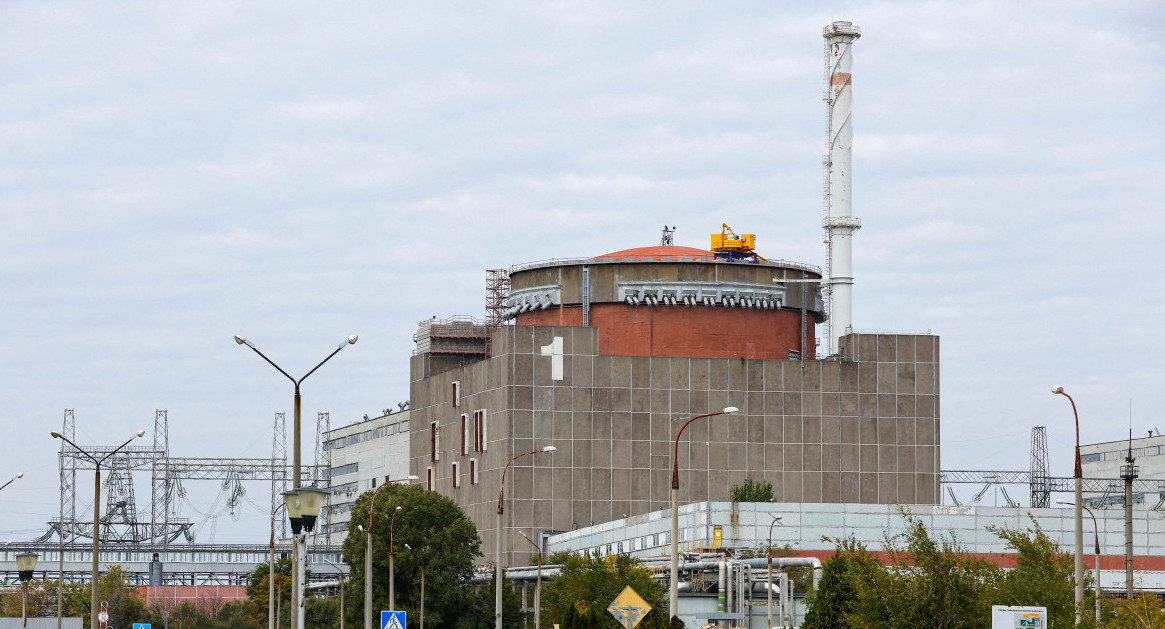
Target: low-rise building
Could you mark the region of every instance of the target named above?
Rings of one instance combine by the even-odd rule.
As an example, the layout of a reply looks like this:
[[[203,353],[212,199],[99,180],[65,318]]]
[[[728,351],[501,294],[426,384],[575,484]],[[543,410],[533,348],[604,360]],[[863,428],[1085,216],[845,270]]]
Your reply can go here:
[[[362,493],[390,480],[402,479],[408,476],[409,456],[409,411],[391,412],[389,408],[380,417],[370,418],[327,432],[325,447],[330,455],[330,489],[328,521],[321,533],[327,544],[341,544],[347,533],[352,507],[355,501]]]

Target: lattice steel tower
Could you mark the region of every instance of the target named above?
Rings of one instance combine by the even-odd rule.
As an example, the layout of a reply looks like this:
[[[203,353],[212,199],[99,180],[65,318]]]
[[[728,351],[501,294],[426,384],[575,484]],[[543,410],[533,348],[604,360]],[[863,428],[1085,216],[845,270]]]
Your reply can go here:
[[[1046,426],[1033,426],[1031,436],[1030,473],[1030,503],[1033,508],[1046,508],[1050,507],[1051,484],[1048,469],[1049,465]]]

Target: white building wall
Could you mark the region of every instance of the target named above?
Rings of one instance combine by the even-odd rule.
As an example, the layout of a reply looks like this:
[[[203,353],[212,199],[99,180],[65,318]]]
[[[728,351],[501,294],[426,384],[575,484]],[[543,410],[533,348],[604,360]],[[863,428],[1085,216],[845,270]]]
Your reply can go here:
[[[1165,480],[1165,436],[1152,436],[1127,440],[1081,445],[1082,474],[1086,478],[1120,479],[1122,467],[1126,465],[1126,458],[1131,450],[1140,480]],[[1086,506],[1107,510],[1112,508],[1123,509],[1124,497],[1123,481],[1118,480],[1112,483],[1108,493],[1084,493]],[[1133,498],[1134,509],[1151,509],[1165,507],[1165,495],[1159,492],[1134,491]]]
[[[852,536],[872,551],[885,550],[885,536],[905,532],[904,511],[921,520],[932,536],[953,535],[972,553],[1013,553],[1000,538],[987,530],[988,525],[1024,530],[1031,526],[1031,514],[1043,530],[1068,553],[1074,544],[1073,510],[1069,507],[1045,509],[969,506],[915,505],[906,506],[844,503],[754,503],[702,502],[680,506],[680,551],[713,548],[755,549],[768,544],[770,525],[777,514],[783,517],[772,529],[772,544],[800,551],[834,551],[837,545],[822,538],[843,539]],[[562,551],[606,554],[625,553],[642,559],[670,555],[670,510],[663,510],[566,532],[548,538],[548,553]],[[1134,556],[1157,555],[1165,542],[1165,520],[1154,512],[1139,512],[1134,515]],[[1123,555],[1125,551],[1123,510],[1096,511],[1102,555]],[[1165,572],[1137,571],[1137,588],[1165,591]],[[1124,570],[1104,570],[1100,575],[1103,588],[1124,589]],[[1091,521],[1086,517],[1086,548],[1092,549]]]
[[[361,494],[391,479],[399,479],[408,476],[409,441],[409,410],[367,420],[332,430],[327,434],[327,446],[331,451],[331,494],[328,507],[331,511],[330,530],[326,532],[326,543],[339,544],[346,537],[352,505]]]

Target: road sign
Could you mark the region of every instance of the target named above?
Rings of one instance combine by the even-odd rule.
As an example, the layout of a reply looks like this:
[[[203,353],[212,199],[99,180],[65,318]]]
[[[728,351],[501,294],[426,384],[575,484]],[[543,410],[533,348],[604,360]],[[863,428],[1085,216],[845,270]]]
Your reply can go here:
[[[406,629],[406,611],[381,611],[381,621],[380,625],[381,629]]]
[[[652,607],[628,585],[623,591],[609,606],[608,610],[625,629],[633,629],[652,608]]]
[[[134,623],[132,626],[133,629],[152,629],[152,625],[149,623]]]
[[[98,614],[98,618],[99,622],[104,623],[108,622],[109,615],[107,611],[101,610]]]

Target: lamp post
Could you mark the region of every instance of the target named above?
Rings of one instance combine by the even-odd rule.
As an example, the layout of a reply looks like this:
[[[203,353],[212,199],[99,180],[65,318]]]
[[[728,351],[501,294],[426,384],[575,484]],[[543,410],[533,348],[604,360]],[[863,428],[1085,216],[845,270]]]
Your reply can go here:
[[[337,570],[339,582],[340,606],[340,625],[339,629],[344,629],[344,615],[345,609],[344,584],[344,575],[340,567],[327,559],[323,559],[324,562],[330,565]]]
[[[406,543],[405,547],[413,554],[414,558],[420,569],[421,575],[420,602],[420,620],[419,625],[420,629],[424,629],[425,592],[425,562],[427,558],[427,553],[430,547],[426,546],[421,548],[421,552],[416,551]]]
[[[280,504],[273,510],[271,518],[271,526],[269,550],[269,572],[268,576],[269,584],[269,629],[275,629],[276,612],[275,605],[275,559],[274,555],[275,541],[275,518],[280,509],[284,509],[286,504]]]
[[[376,496],[380,489],[390,484],[407,481],[411,482],[419,479],[416,475],[410,475],[402,479],[388,480],[375,488],[370,499],[369,510],[369,522],[366,531],[365,575],[364,592],[364,629],[373,629],[372,588],[372,543],[374,504]],[[394,570],[392,554],[392,528],[390,524],[390,611],[394,611]],[[393,510],[392,517],[393,523],[397,512],[403,509],[399,505]]]
[[[390,606],[395,611],[395,588],[394,541],[395,516],[402,509],[399,505],[393,512],[390,522],[390,546],[389,550],[390,570],[389,584]],[[414,479],[417,477],[409,477]]]
[[[671,508],[672,514],[671,547],[671,555],[669,615],[678,617],[678,565],[679,557],[678,546],[679,538],[678,513],[679,479],[678,456],[678,447],[679,441],[684,431],[693,421],[703,418],[736,413],[739,409],[735,407],[726,407],[722,411],[693,417],[684,424],[676,434],[673,456],[673,470],[671,488]]]
[[[495,565],[496,580],[495,589],[495,629],[502,629],[502,604],[503,572],[502,559],[503,531],[504,498],[505,480],[506,474],[511,464],[519,458],[544,452],[551,453],[557,450],[556,446],[548,445],[539,450],[534,450],[516,455],[510,459],[503,469],[499,491],[499,498],[497,512],[496,530]]]
[[[100,486],[101,464],[115,454],[120,451],[136,438],[144,436],[145,430],[139,430],[135,435],[103,456],[99,459],[82,449],[66,437],[56,432],[50,433],[53,438],[58,438],[67,443],[95,464],[92,549],[91,614],[91,628],[97,626],[99,610],[98,575],[99,567],[98,563],[100,530]]]
[[[1100,597],[1102,592],[1100,582],[1100,551],[1097,521],[1093,512],[1087,506],[1079,505],[1090,514],[1094,524],[1094,539],[1095,567],[1094,571],[1096,584],[1095,585],[1094,607],[1095,621],[1098,627],[1101,620],[1101,608]],[[1056,499],[1057,504],[1066,504],[1075,506],[1074,503],[1068,502],[1061,499]]]
[[[542,549],[530,539],[523,531],[519,530],[519,534],[534,547],[537,553],[537,575],[534,606],[535,604],[535,629],[540,629],[540,596],[542,569]]]
[[[1062,395],[1070,401],[1074,413],[1076,434],[1074,477],[1075,491],[1075,511],[1074,515],[1075,529],[1075,562],[1074,566],[1075,592],[1074,596],[1076,611],[1075,620],[1076,624],[1080,624],[1082,612],[1081,607],[1084,596],[1083,571],[1083,562],[1082,501],[1082,471],[1080,451],[1079,422],[1078,414],[1074,401],[1070,395],[1065,392],[1062,386],[1056,386],[1051,389],[1051,393]]]
[[[15,556],[18,572],[18,577],[21,582],[22,626],[27,629],[27,583],[32,577],[38,558],[38,554],[29,552],[19,553]]]
[[[779,521],[783,519],[782,515],[773,516],[769,531],[767,552],[768,556],[768,583],[767,592],[768,598],[767,603],[768,613],[767,620],[769,629],[772,629],[772,560],[773,556],[772,545],[772,534],[773,526]]]
[[[16,480],[22,478],[24,474],[22,473],[18,473],[2,485],[0,485],[0,490],[2,490]]]
[[[358,335],[351,335],[334,350],[301,378],[297,380],[261,352],[251,341],[240,335],[235,335],[234,339],[237,344],[247,346],[292,382],[294,386],[293,443],[293,460],[292,485],[293,489],[298,489],[301,484],[301,399],[300,390],[302,382],[345,347],[358,341]],[[297,601],[298,591],[296,582],[300,569],[293,569],[293,603],[297,602],[298,609],[303,610],[302,601]],[[293,543],[293,562],[294,566],[300,566],[301,562],[298,555],[299,543]],[[303,629],[301,625],[292,629]]]
[[[302,487],[283,492],[287,512],[291,523],[293,534],[293,548],[298,549],[302,546],[302,551],[296,553],[300,560],[295,567],[292,598],[296,609],[294,616],[296,620],[293,624],[296,629],[303,629],[305,620],[306,562],[307,557],[306,546],[307,533],[312,531],[320,510],[327,498],[328,491],[317,487]]]

